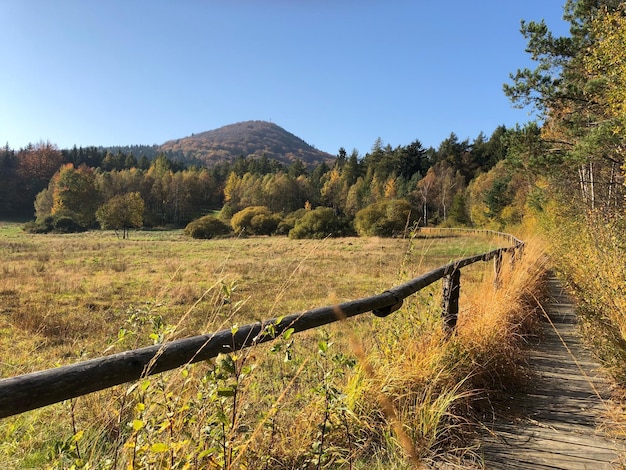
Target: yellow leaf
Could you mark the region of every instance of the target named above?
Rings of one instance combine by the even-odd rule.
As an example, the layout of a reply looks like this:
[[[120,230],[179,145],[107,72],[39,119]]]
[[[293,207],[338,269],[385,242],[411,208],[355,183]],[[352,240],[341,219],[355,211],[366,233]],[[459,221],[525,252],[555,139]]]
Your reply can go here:
[[[150,447],[151,452],[160,453],[166,452],[168,451],[168,447],[166,444],[162,443],[155,443]]]
[[[143,421],[139,420],[133,420],[132,425],[133,428],[136,432],[144,427],[144,425]]]

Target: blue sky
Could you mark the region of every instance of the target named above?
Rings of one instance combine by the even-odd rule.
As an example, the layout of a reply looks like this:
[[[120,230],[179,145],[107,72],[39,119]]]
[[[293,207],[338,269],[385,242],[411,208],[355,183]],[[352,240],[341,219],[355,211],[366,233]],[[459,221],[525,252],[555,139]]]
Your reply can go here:
[[[488,137],[500,123],[510,127],[530,119],[527,111],[514,109],[502,92],[502,85],[517,68],[531,66],[519,28],[521,20],[545,20],[555,34],[566,35],[569,27],[562,19],[564,0],[447,0],[231,0],[132,0],[0,0],[0,144],[17,148],[46,139],[64,149],[72,146],[154,144],[246,120],[270,120],[320,149],[335,155],[340,146],[365,154],[378,137],[393,146],[406,145],[418,139],[426,146],[436,146],[452,132],[471,142],[482,130]]]

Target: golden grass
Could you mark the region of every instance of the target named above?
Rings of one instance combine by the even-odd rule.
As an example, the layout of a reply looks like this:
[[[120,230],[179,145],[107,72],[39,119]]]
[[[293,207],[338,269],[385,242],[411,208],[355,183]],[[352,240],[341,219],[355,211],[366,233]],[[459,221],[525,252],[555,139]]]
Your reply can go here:
[[[626,224],[623,218],[617,217],[607,220],[589,214],[586,218],[556,215],[556,211],[546,213],[542,221],[545,235],[550,243],[550,252],[559,271],[576,300],[579,322],[583,336],[593,352],[615,383],[613,394],[614,406],[607,417],[605,425],[606,431],[622,438],[626,437],[626,370],[624,366],[626,359],[626,269],[626,246],[623,235],[626,231]]]
[[[178,466],[182,468],[323,468],[401,468],[454,454],[458,458],[475,457],[475,449],[464,441],[474,397],[520,379],[517,365],[523,336],[532,320],[519,292],[535,289],[541,265],[533,254],[513,274],[504,269],[503,289],[493,292],[492,264],[480,264],[464,269],[458,333],[449,339],[441,330],[438,284],[411,298],[402,309],[384,320],[367,315],[210,361],[28,413],[0,422],[0,455],[14,466],[80,466],[88,461],[92,468],[139,468]],[[492,249],[499,241],[469,237],[405,240],[362,238],[296,241],[278,237],[197,242],[176,233],[137,233],[130,241],[120,242],[109,233],[56,236],[33,236],[0,229],[0,295],[12,300],[2,304],[1,329],[2,375],[6,376],[147,343],[158,339],[209,331],[377,293],[453,259]]]

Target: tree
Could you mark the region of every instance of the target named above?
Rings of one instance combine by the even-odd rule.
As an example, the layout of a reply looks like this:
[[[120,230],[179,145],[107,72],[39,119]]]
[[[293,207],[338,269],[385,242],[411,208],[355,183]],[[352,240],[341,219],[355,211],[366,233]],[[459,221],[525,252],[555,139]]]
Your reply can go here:
[[[458,192],[455,196],[450,207],[448,223],[450,225],[454,225],[458,224],[463,225],[468,225],[470,221],[467,210],[466,198],[463,192]]]
[[[571,25],[569,37],[554,37],[544,22],[522,22],[521,30],[528,42],[527,50],[537,65],[535,69],[522,69],[511,75],[512,84],[504,84],[504,91],[518,108],[530,106],[540,120],[544,122],[541,136],[549,151],[560,155],[563,161],[566,178],[552,178],[553,183],[562,187],[568,192],[579,191],[579,200],[587,210],[615,208],[616,169],[625,162],[619,150],[621,146],[607,124],[607,101],[604,96],[606,77],[597,75],[608,71],[603,65],[603,46],[614,43],[613,39],[603,43],[603,39],[611,36],[600,25],[607,15],[621,15],[621,0],[567,0],[564,17]],[[609,48],[612,57],[614,52],[612,44]]]
[[[144,201],[138,192],[134,192],[115,196],[108,201],[99,208],[96,213],[96,217],[102,229],[107,229],[118,230],[122,230],[123,239],[128,238],[128,232],[130,228],[138,228],[143,225]]]
[[[437,177],[433,168],[431,167],[428,171],[425,177],[419,181],[417,185],[421,200],[422,204],[423,223],[425,227],[428,223],[428,205],[430,204],[432,195],[432,190],[435,184]]]
[[[29,201],[19,197],[20,191],[18,191],[20,184],[18,180],[17,169],[17,159],[14,151],[6,143],[5,147],[0,149],[0,217],[15,215],[32,210],[32,206],[29,203]]]
[[[72,163],[68,163],[60,168],[58,172],[53,176],[49,185],[49,189],[52,193],[52,206],[49,214],[58,216],[62,215],[70,218],[81,227],[88,228],[92,226],[96,220],[95,213],[97,209],[99,201],[99,195],[95,185],[95,176],[93,170],[83,164],[77,170]]]
[[[593,152],[603,154],[612,159],[606,197],[608,208],[621,206],[624,193],[620,183],[625,184],[626,160],[624,141],[626,140],[626,14],[623,10],[604,14],[593,19],[591,25],[591,34],[595,40],[595,45],[583,59],[585,68],[590,77],[589,86],[594,87],[597,101],[602,104],[603,113],[602,117],[588,140]]]
[[[403,177],[407,180],[410,180],[415,174],[420,173],[425,174],[429,167],[426,156],[426,151],[419,140],[415,140],[410,144],[399,151],[397,175]]]
[[[342,168],[341,174],[342,178],[346,183],[349,187],[355,184],[360,175],[361,168],[359,162],[358,151],[354,148]]]
[[[297,158],[288,168],[288,172],[289,176],[293,178],[297,178],[302,175],[306,175],[307,173],[307,169],[304,163],[301,159]]]
[[[341,212],[345,209],[345,204],[347,196],[348,190],[347,186],[344,180],[342,180],[339,170],[335,168],[328,173],[323,178],[324,182],[320,192],[322,202],[327,206],[332,208],[336,213]]]
[[[353,217],[356,213],[367,205],[367,200],[369,196],[369,187],[364,181],[363,177],[359,177],[355,183],[350,188],[347,195],[345,211],[346,215]]]
[[[18,197],[23,200],[19,204],[29,206],[32,210],[32,204],[37,194],[47,186],[51,178],[63,163],[63,156],[56,146],[48,142],[41,142],[35,145],[28,145],[26,149],[21,150],[16,154],[17,160],[16,172],[18,179]]]
[[[335,168],[339,170],[341,170],[346,163],[347,159],[347,153],[345,149],[346,148],[340,147],[338,151],[338,154],[335,160],[334,167]]]

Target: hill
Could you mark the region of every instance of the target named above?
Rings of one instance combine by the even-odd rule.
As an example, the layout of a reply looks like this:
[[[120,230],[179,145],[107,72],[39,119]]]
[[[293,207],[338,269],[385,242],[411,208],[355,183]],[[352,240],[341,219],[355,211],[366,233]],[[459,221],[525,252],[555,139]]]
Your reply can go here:
[[[166,142],[159,147],[160,151],[182,154],[185,159],[200,161],[209,166],[224,162],[231,162],[240,156],[247,156],[259,157],[264,155],[268,158],[277,160],[288,165],[300,158],[307,166],[313,166],[335,158],[331,155],[316,149],[300,138],[292,134],[274,123],[263,121],[247,121],[229,125],[213,130]]]

